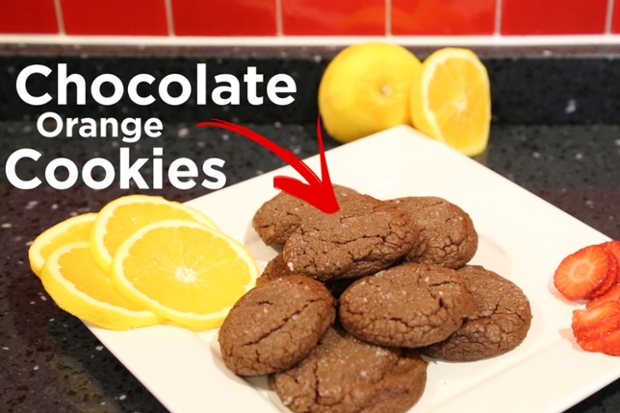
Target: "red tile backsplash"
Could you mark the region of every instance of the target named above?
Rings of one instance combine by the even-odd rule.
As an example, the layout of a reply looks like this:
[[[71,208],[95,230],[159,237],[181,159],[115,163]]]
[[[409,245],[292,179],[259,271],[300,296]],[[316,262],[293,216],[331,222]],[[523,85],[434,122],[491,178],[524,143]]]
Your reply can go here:
[[[503,4],[501,27],[501,34],[510,35],[532,35],[595,34],[604,34],[608,0],[503,0]]]
[[[603,35],[609,30],[614,34],[620,34],[620,0],[328,0],[0,0],[0,34],[126,35],[157,36],[262,36],[278,38],[293,36],[378,36],[393,35],[395,41],[400,36],[470,36],[505,36],[524,35]]]
[[[430,0],[392,0],[392,33],[396,35],[489,35],[494,33],[495,23],[495,12],[496,0],[446,0],[442,1]]]
[[[172,12],[174,20],[174,30],[176,35],[187,36],[271,36],[276,35],[276,0],[172,0]]]
[[[611,31],[614,35],[620,33],[620,0],[616,1],[615,1],[612,13]]]
[[[283,34],[288,35],[382,35],[386,34],[385,21],[385,0],[355,0],[345,1],[323,0],[282,0],[282,6]]]
[[[54,4],[54,0],[0,0],[0,33],[11,34],[51,34],[58,33],[57,19]]]
[[[165,0],[61,0],[65,30],[67,34],[80,35],[168,35]]]

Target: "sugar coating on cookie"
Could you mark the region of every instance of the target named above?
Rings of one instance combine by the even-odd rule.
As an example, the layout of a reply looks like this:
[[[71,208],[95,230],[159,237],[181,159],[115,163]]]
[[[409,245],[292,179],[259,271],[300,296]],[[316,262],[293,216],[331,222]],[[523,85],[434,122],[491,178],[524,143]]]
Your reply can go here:
[[[275,279],[291,275],[295,275],[295,273],[291,272],[283,258],[282,254],[280,253],[270,260],[261,274],[256,281],[256,285],[259,286]]]
[[[412,262],[419,262],[443,265],[450,268],[457,269],[468,263],[475,254],[478,247],[478,236],[470,216],[458,206],[444,199],[436,197],[405,197],[389,201],[406,211],[416,223],[420,232],[419,241],[406,256],[406,260]]]
[[[388,267],[411,250],[418,238],[417,227],[409,215],[394,205],[365,195],[351,197],[348,202],[342,203],[339,211],[332,214],[326,214],[316,210],[309,211],[298,228],[288,239],[283,249],[284,260],[291,271],[311,276],[324,281],[348,277],[353,278],[371,274]]]
[[[275,246],[282,246],[290,236],[299,226],[303,218],[309,210],[316,209],[301,199],[282,192],[266,202],[258,209],[253,218],[252,223],[253,226],[265,244]],[[333,185],[334,192],[339,203],[346,202],[347,198],[352,196],[359,195],[357,191],[340,185]]]
[[[276,279],[254,288],[247,293],[233,306],[220,329],[218,339],[224,364],[237,375],[248,376],[269,374],[287,369],[297,364],[309,354],[335,320],[335,301],[323,284],[309,277],[295,275]]]
[[[517,347],[526,337],[531,324],[532,315],[529,301],[521,289],[512,282],[491,271],[487,270],[480,266],[466,266],[458,271],[467,281],[469,290],[473,295],[477,305],[476,310],[469,316],[458,330],[443,341],[420,350],[425,354],[433,357],[451,361],[473,361],[503,354]]]
[[[475,304],[472,295],[467,289],[465,279],[454,270],[433,264],[405,263],[361,279],[352,284],[339,298],[339,318],[345,329],[355,336],[368,342],[380,345],[413,348],[425,346],[444,340],[461,326],[465,318],[475,310]]]
[[[323,413],[352,413],[356,412],[383,413],[399,413],[408,411],[419,399],[423,393],[426,382],[427,363],[414,351],[393,348],[389,349],[363,342],[353,337],[340,329],[331,328],[311,354],[296,367],[275,375],[274,386],[277,394],[284,405],[294,412]]]
[[[282,253],[281,253],[268,262],[264,270],[257,279],[256,284],[258,286],[268,282],[277,278],[295,275],[300,275],[291,271],[284,260]],[[336,300],[355,280],[355,278],[343,278],[324,282],[325,286],[329,291]]]

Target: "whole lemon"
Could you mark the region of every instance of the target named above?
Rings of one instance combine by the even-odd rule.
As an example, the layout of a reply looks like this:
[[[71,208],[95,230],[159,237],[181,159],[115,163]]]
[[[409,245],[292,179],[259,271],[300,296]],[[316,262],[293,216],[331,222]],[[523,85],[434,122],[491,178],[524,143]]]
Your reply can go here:
[[[394,44],[373,42],[349,46],[336,55],[327,67],[320,83],[318,95],[318,104],[323,123],[328,133],[335,139],[342,143],[349,142],[368,135],[401,124],[411,124],[409,105],[410,93],[413,79],[421,68],[421,63],[412,53],[403,47]]]

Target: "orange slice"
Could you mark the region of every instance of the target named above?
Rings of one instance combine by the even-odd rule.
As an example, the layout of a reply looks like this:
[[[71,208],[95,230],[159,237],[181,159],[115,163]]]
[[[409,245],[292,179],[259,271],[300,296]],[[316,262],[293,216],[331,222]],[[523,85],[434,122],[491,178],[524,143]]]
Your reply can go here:
[[[156,324],[160,322],[160,318],[124,297],[113,285],[109,275],[95,263],[90,253],[88,243],[84,241],[65,244],[51,253],[41,271],[41,280],[45,289],[59,306],[64,310],[83,320],[100,327],[116,330],[124,330]]]
[[[89,240],[91,251],[95,260],[103,269],[108,270],[111,264],[113,255],[122,242],[139,229],[154,222],[163,220],[178,219],[194,221],[200,223],[213,229],[217,229],[214,223],[201,212],[177,202],[169,201],[161,197],[142,195],[129,195],[112,201],[102,208],[95,221]]]
[[[111,269],[112,281],[121,292],[137,304],[165,318],[194,330],[200,330],[219,327],[232,305],[254,285],[258,272],[255,262],[245,248],[233,239],[217,231],[195,222],[179,220],[168,220],[153,223],[137,231],[118,247]]]
[[[91,230],[97,214],[95,213],[88,213],[72,217],[67,219],[46,230],[38,236],[35,239],[28,251],[29,260],[32,271],[39,277],[44,263],[51,253],[59,247],[68,243],[80,241],[88,241]]]

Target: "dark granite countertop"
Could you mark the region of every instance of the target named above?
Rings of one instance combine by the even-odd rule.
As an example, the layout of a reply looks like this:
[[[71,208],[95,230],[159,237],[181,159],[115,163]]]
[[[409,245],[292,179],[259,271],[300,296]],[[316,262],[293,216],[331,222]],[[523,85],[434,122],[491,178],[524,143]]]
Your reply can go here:
[[[67,190],[56,190],[44,184],[33,190],[18,190],[6,180],[5,166],[8,156],[20,148],[33,148],[43,153],[40,162],[28,161],[20,162],[20,177],[44,176],[44,165],[55,157],[68,157],[80,167],[96,155],[118,164],[119,147],[129,146],[132,158],[151,158],[154,145],[164,148],[164,164],[183,156],[196,160],[217,157],[226,160],[227,187],[282,166],[283,162],[269,151],[246,139],[216,129],[194,128],[194,123],[214,117],[244,124],[304,158],[317,153],[314,121],[317,115],[315,93],[322,72],[339,47],[265,48],[214,48],[100,47],[32,45],[0,45],[0,413],[78,412],[99,413],[155,413],[167,411],[88,330],[80,320],[57,308],[29,267],[27,249],[35,237],[45,229],[73,215],[98,210],[110,200],[131,193],[159,194],[173,200],[186,201],[209,192],[204,189],[177,190],[165,181],[162,190],[118,189],[118,184],[96,192],[80,182]],[[477,48],[491,76],[494,121],[488,150],[478,161],[612,238],[620,239],[620,81],[620,46],[579,47],[540,47],[530,48]],[[52,66],[65,61],[71,70],[81,73],[90,81],[101,72],[129,76],[145,72],[159,76],[178,72],[191,79],[197,62],[207,63],[210,77],[222,72],[241,76],[248,65],[255,65],[266,77],[283,72],[292,75],[301,91],[295,103],[287,107],[266,106],[198,107],[192,101],[173,109],[163,106],[137,107],[124,100],[112,107],[48,105],[36,108],[23,104],[15,94],[15,78],[23,67],[36,63]],[[61,117],[159,117],[164,123],[164,136],[154,139],[144,137],[135,144],[124,144],[112,138],[43,138],[36,130],[36,118],[45,111],[56,111]],[[599,413],[620,411],[620,379],[567,411],[571,413]],[[35,79],[32,89],[43,88],[56,98],[53,86]],[[425,56],[431,48],[413,48],[416,55]],[[327,137],[324,145],[329,149],[339,145]],[[146,182],[153,172],[144,167]]]
[[[80,184],[63,191],[44,186],[31,191],[19,190],[9,184],[3,174],[0,184],[0,237],[2,256],[0,274],[0,412],[134,412],[149,413],[164,412],[165,408],[108,352],[79,320],[59,309],[43,289],[39,280],[28,268],[27,248],[35,236],[51,225],[75,214],[98,210],[107,202],[123,194],[145,191],[110,189],[95,191]],[[611,237],[620,240],[620,127],[615,125],[561,125],[555,126],[493,125],[489,149],[480,160],[494,170]],[[216,156],[228,160],[225,168],[229,186],[283,165],[278,158],[249,140],[214,129],[196,129],[189,123],[165,124],[164,135],[156,141],[165,148],[165,162],[183,156],[199,159]],[[111,159],[117,158],[119,143],[111,139],[73,140],[70,146],[38,136],[34,122],[0,122],[0,161],[3,171],[8,155],[19,148],[32,147],[42,152],[45,160],[62,156],[72,159],[79,165],[96,155]],[[316,154],[315,126],[311,124],[247,124],[252,128],[291,149],[301,158]],[[613,411],[620,403],[620,379],[571,409],[571,413],[600,413]],[[199,189],[182,191],[165,184],[163,190],[145,192],[181,201],[186,201],[207,192]],[[145,140],[132,145],[132,156],[149,157],[155,140]],[[33,162],[20,174],[42,174],[42,166]],[[339,145],[327,137],[326,149]]]

